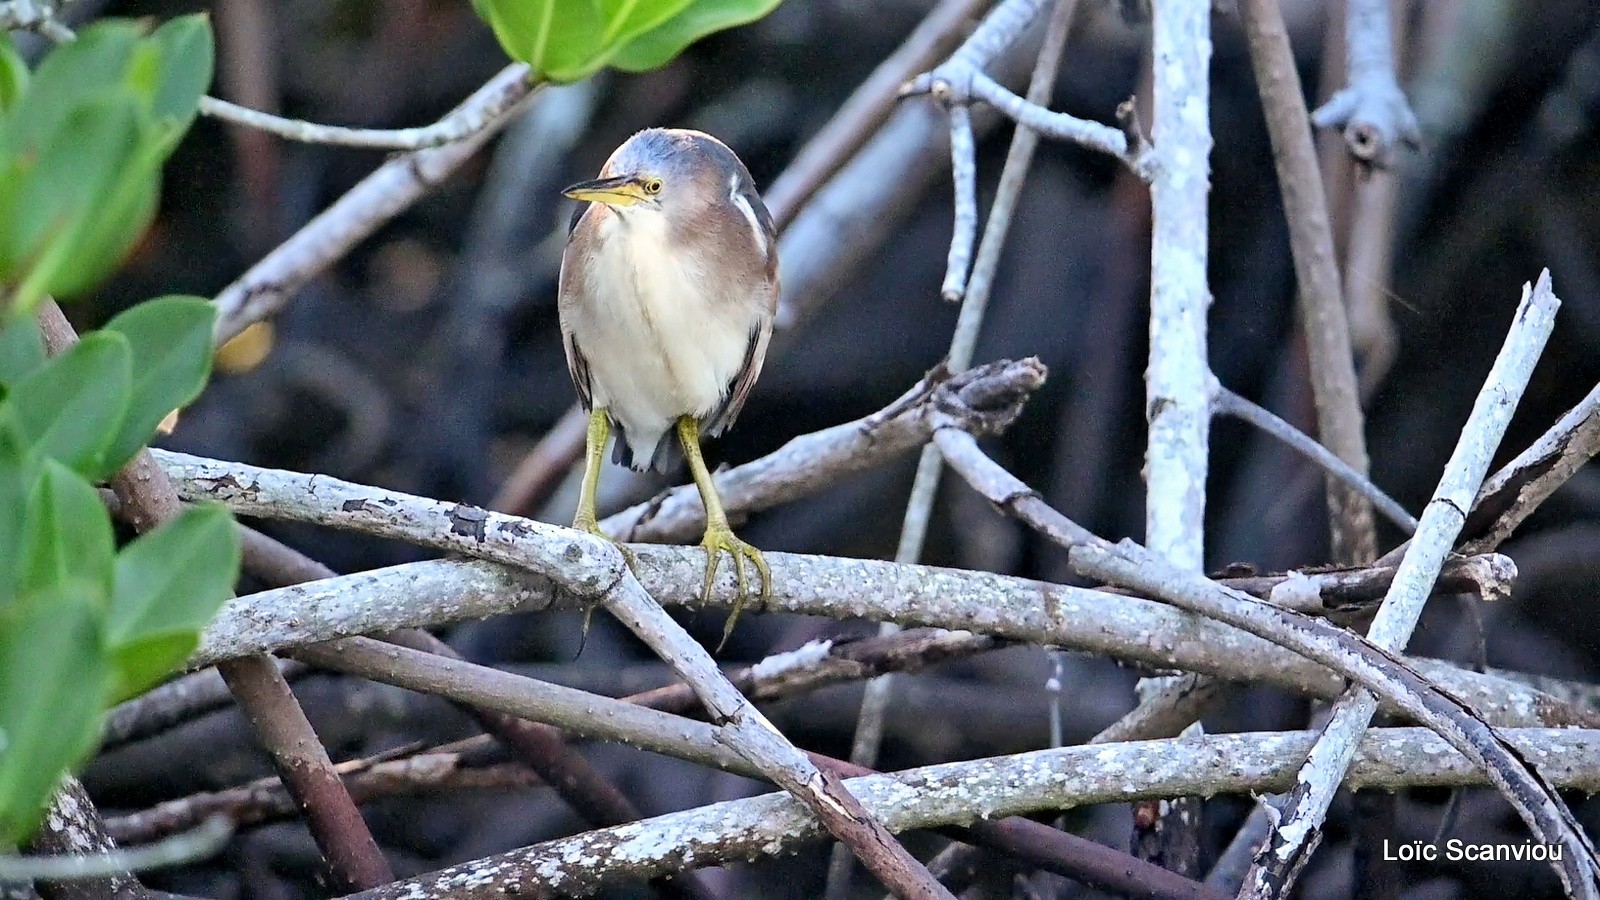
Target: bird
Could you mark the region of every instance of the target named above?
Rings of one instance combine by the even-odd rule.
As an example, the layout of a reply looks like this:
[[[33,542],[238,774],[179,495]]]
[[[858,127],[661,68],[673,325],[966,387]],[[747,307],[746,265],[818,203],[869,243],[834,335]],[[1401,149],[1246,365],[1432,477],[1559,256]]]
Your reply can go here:
[[[721,637],[725,645],[749,596],[748,567],[760,576],[760,603],[770,599],[773,578],[761,552],[735,535],[701,451],[701,437],[717,437],[732,427],[760,375],[770,343],[780,287],[774,222],[746,166],[726,144],[711,135],[690,129],[649,128],[632,135],[612,153],[596,178],[569,186],[561,193],[580,202],[571,223],[558,278],[558,314],[569,373],[588,418],[585,471],[573,526],[606,539],[597,521],[596,497],[607,438],[615,432],[613,461],[639,471],[670,471],[682,451],[705,509],[703,603],[709,603],[722,553],[730,555],[739,590]],[[627,564],[636,568],[634,556],[622,547]]]

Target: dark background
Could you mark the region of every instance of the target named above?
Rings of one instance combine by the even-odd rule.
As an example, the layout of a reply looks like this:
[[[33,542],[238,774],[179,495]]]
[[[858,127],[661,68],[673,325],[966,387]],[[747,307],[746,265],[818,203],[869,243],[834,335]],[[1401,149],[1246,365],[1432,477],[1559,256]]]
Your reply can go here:
[[[664,70],[639,76],[603,75],[583,139],[551,169],[522,164],[536,141],[502,139],[303,291],[275,321],[271,354],[248,372],[220,373],[164,445],[197,453],[341,477],[446,499],[487,503],[515,464],[573,402],[555,320],[555,276],[569,206],[556,189],[592,174],[620,140],[648,124],[695,125],[723,136],[765,186],[931,6],[922,0],[789,0],[761,23],[707,39]],[[1380,275],[1398,353],[1385,372],[1364,357],[1373,479],[1420,513],[1505,333],[1522,284],[1548,265],[1563,303],[1556,330],[1497,460],[1516,454],[1600,379],[1599,179],[1600,15],[1582,0],[1513,4],[1454,0],[1414,4],[1406,65],[1426,140],[1400,160],[1393,274]],[[1008,244],[976,360],[1039,355],[1051,378],[993,452],[1063,511],[1106,537],[1141,536],[1148,194],[1113,162],[1072,146],[1042,144]],[[104,14],[162,17],[209,7],[220,35],[217,94],[319,122],[392,128],[434,121],[506,62],[466,0],[228,1],[105,3]],[[712,462],[743,463],[802,433],[872,412],[902,392],[945,354],[957,310],[937,297],[952,217],[947,168],[914,209],[765,373],[736,429],[707,449]],[[119,275],[67,313],[89,328],[130,304],[165,292],[212,295],[382,161],[382,153],[286,143],[201,119],[168,168],[160,219]],[[1304,350],[1294,331],[1293,272],[1269,145],[1236,16],[1214,17],[1210,359],[1221,382],[1313,430]],[[1490,665],[1590,680],[1600,642],[1592,597],[1600,565],[1600,473],[1590,466],[1554,495],[1505,548],[1521,571],[1514,601],[1484,610]],[[1047,744],[1044,652],[1009,650],[898,681],[882,763],[894,767],[1030,749]],[[1222,420],[1213,427],[1207,565],[1247,562],[1264,571],[1327,561],[1321,475],[1258,433]],[[367,807],[369,821],[402,876],[578,830],[579,822],[546,791],[383,801]],[[99,759],[85,781],[108,815],[270,772],[238,714],[224,711]],[[665,671],[600,615],[579,658],[575,618],[524,615],[459,627],[449,638],[469,657],[608,692],[668,680]],[[763,549],[892,557],[914,465],[910,458],[751,521],[741,533]],[[473,732],[444,702],[313,674],[296,688],[336,760],[414,741],[436,743]],[[317,852],[299,823],[247,830],[221,859],[154,878],[169,890],[227,898],[323,897]],[[1082,0],[1052,108],[1103,121],[1137,88],[1149,27],[1098,0]],[[1066,579],[1062,557],[947,478],[925,561]],[[593,747],[593,755],[649,814],[755,792],[759,785],[618,747]],[[1546,866],[1408,866],[1407,897],[1558,896]],[[1072,657],[1066,691],[1068,739],[1083,740],[1131,707],[1133,673],[1102,659]],[[777,704],[773,719],[803,746],[847,755],[858,686]],[[721,872],[728,896],[819,896],[826,851]],[[404,546],[304,527],[267,529],[343,572],[417,558]],[[746,616],[723,658],[752,661],[839,625],[793,617]],[[1206,723],[1211,730],[1303,728],[1304,701],[1254,689]],[[1463,603],[1446,598],[1432,603],[1411,650],[1470,662],[1474,640]],[[1351,864],[1343,803],[1302,887],[1305,897],[1349,896]],[[1322,83],[1322,4],[1284,3],[1312,103],[1338,86]],[[1491,793],[1468,792],[1454,834],[1468,840],[1522,839],[1513,814]],[[1419,791],[1402,798],[1396,840],[1431,839],[1445,794]],[[1075,812],[1084,834],[1126,847],[1126,809]],[[1207,859],[1226,841],[1249,805],[1234,798],[1209,805]],[[1011,130],[997,126],[979,145],[985,209]],[[636,501],[662,487],[607,470],[608,497]],[[1346,221],[1350,183],[1330,182],[1336,222]],[[571,517],[569,490],[543,512],[554,522]],[[721,620],[689,623],[713,641]]]

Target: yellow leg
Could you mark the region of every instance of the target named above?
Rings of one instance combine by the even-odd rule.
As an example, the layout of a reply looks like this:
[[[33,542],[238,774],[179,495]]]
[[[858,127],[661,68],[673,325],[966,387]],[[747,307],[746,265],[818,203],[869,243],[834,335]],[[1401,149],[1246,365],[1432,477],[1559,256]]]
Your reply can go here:
[[[598,526],[596,510],[598,484],[606,444],[609,434],[609,418],[604,408],[595,408],[590,415],[586,438],[586,467],[580,491],[580,497],[573,527],[604,537]]]
[[[707,522],[702,544],[708,554],[701,601],[709,603],[722,550],[728,552],[732,559],[738,585],[738,593],[718,647],[719,652],[731,634],[748,596],[748,589],[745,562],[750,561],[761,578],[760,603],[765,604],[771,596],[771,576],[769,568],[759,550],[736,537],[733,533],[700,449],[697,419],[687,415],[678,421],[678,435],[705,509]]]

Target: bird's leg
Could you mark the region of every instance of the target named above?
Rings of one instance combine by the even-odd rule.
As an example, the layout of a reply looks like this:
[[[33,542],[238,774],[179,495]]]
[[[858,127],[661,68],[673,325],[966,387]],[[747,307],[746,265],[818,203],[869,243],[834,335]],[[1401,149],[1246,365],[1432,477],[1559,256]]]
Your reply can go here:
[[[758,572],[761,580],[760,603],[765,604],[771,596],[771,577],[769,568],[760,551],[734,535],[701,452],[697,420],[690,415],[679,419],[678,432],[683,449],[706,511],[706,528],[702,542],[707,554],[707,560],[702,592],[702,603],[709,603],[722,550],[731,555],[738,586],[738,592],[718,647],[719,651],[731,634],[748,595],[745,565],[747,559]]]
[[[598,485],[605,447],[609,434],[609,418],[605,408],[597,407],[591,411],[586,436],[586,466],[580,490],[580,496],[573,527],[601,537],[606,537],[599,527],[596,510]]]
[[[591,411],[586,437],[586,465],[573,527],[604,539],[616,546],[630,569],[636,576],[639,571],[636,558],[632,551],[619,541],[612,540],[599,526],[597,515],[597,494],[600,472],[603,465],[604,452],[609,433],[609,417],[605,408],[596,408]],[[594,605],[590,605],[585,608],[580,641],[579,654],[586,637]]]

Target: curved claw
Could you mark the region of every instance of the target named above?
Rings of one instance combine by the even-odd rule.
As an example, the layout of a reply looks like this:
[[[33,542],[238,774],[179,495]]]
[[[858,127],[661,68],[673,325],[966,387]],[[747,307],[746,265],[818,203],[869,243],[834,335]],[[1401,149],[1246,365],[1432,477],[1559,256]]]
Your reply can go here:
[[[608,536],[592,518],[586,520],[581,514],[572,526],[576,529],[585,531],[610,543],[619,551],[629,569],[637,577],[640,572],[637,557],[633,551],[623,543]],[[579,648],[573,660],[580,656],[585,645],[592,615],[596,605],[592,604],[585,606],[581,628]]]
[[[758,602],[764,606],[771,597],[771,575],[769,566],[758,549],[735,536],[729,527],[709,526],[701,543],[707,554],[706,570],[702,590],[702,603],[709,603],[720,563],[720,554],[725,551],[731,556],[738,587],[733,607],[725,624],[723,635],[716,649],[720,652],[731,634],[749,596],[749,586],[746,566],[747,562],[755,568],[761,583]]]

